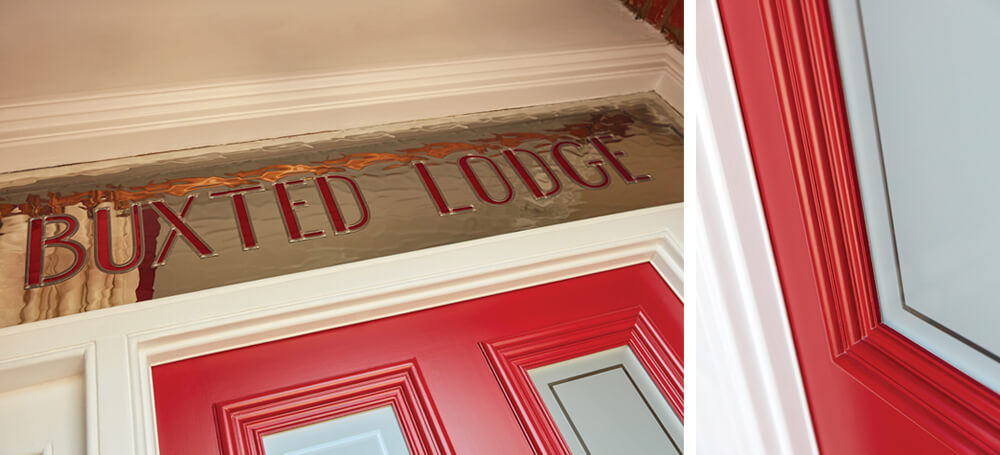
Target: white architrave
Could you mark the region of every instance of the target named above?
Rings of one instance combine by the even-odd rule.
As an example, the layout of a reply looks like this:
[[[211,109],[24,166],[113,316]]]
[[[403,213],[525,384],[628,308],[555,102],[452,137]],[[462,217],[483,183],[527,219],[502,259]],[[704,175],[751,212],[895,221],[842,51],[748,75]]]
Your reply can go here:
[[[475,240],[396,255],[185,294],[6,328],[0,331],[0,364],[88,343],[96,343],[96,366],[87,367],[96,374],[95,402],[100,454],[157,453],[150,372],[153,365],[446,304],[644,262],[652,263],[678,295],[683,297],[683,232],[683,204],[672,204]]]
[[[696,382],[693,395],[698,422],[694,439],[698,453],[730,453],[772,455],[819,454],[770,243],[740,109],[716,2],[712,0],[698,0],[695,8],[698,19],[695,76],[689,81],[696,105],[696,201],[692,212],[694,263],[697,278],[693,287],[695,309]]]

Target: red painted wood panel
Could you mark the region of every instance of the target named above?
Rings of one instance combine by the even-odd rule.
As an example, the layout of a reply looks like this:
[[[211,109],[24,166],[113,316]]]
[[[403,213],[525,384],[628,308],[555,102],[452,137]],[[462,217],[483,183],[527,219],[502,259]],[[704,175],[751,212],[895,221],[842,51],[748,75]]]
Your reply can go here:
[[[536,368],[627,345],[672,407],[675,413],[683,419],[683,370],[680,358],[673,355],[670,349],[652,326],[641,307],[634,307],[597,316],[573,321],[539,331],[481,344],[491,366],[521,422],[522,427],[529,438],[535,454],[570,455],[570,449],[560,435],[556,425],[530,377],[529,371]]]
[[[821,451],[826,454],[945,453],[1000,453],[1000,397],[881,323],[871,265],[829,15],[826,0],[720,0],[720,8],[756,171],[814,425]]]
[[[512,454],[533,453],[478,343],[542,329],[570,321],[599,315],[639,305],[677,358],[683,354],[683,307],[650,264],[638,265],[389,318],[153,367],[153,385],[160,450],[163,455],[220,453],[220,445],[213,405],[299,384],[350,374],[377,366],[415,359],[452,445],[458,454]]]

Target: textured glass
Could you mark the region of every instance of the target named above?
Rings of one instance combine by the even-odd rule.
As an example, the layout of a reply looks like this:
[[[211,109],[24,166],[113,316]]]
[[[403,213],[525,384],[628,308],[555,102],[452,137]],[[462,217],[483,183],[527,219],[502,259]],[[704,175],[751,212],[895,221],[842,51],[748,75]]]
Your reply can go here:
[[[683,119],[654,94],[636,95],[415,122],[158,154],[145,157],[8,175],[0,185],[0,277],[0,326],[15,324],[420,249],[575,220],[683,201]],[[70,238],[88,250],[81,271],[64,281],[26,289],[31,250],[29,218],[64,213],[79,220],[79,230]],[[94,209],[111,207],[110,240],[113,263],[125,265],[132,254],[132,224],[128,214],[131,202],[142,204],[143,259],[132,269],[113,274],[95,264]],[[212,257],[201,257],[183,235],[175,235],[162,267],[154,264],[173,226],[151,203],[155,200],[176,214],[211,249]],[[316,176],[343,176],[354,180],[369,210],[369,220],[357,229],[347,231],[363,219],[348,181],[331,177],[327,183],[343,217],[338,234]],[[262,190],[243,193],[254,241],[242,240],[233,197],[209,194],[256,186]],[[74,263],[71,249],[50,245],[44,248],[44,276],[54,276]],[[443,216],[427,183],[422,182],[416,162],[422,162],[449,208],[456,210],[470,205],[475,208]],[[63,225],[53,222],[44,225],[46,240],[58,235]],[[503,151],[514,149],[526,172],[520,173]],[[480,179],[487,201],[477,196],[471,179]],[[561,141],[564,160],[560,164],[551,149]],[[489,162],[499,169],[513,193],[507,202],[508,190]],[[543,197],[536,197],[526,179],[530,175]],[[535,152],[544,162],[549,173],[525,151]],[[468,155],[485,156],[465,160],[471,178],[459,164]],[[284,219],[279,182],[287,194]],[[300,229],[298,242],[288,219]],[[552,176],[559,182],[559,191],[546,197],[555,187]]]

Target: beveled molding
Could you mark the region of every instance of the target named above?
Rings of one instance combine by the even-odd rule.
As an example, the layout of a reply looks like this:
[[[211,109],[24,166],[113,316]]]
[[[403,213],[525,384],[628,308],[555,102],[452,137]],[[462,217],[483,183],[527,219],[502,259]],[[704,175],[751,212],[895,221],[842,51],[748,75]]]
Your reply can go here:
[[[408,447],[415,455],[450,455],[454,452],[414,359],[347,375],[289,387],[216,405],[216,417],[223,453],[235,455],[264,455],[264,436],[390,405],[396,415]]]
[[[683,113],[683,56],[678,48],[664,42],[544,52],[507,57],[471,59],[339,73],[327,73],[141,91],[114,92],[90,96],[0,105],[0,173],[140,155],[165,151],[324,131],[363,127],[405,121],[653,91]]]
[[[535,452],[539,454],[571,454],[570,449],[563,438],[529,375],[528,370],[626,345],[630,348],[672,408],[683,422],[684,411],[683,390],[683,352],[676,352],[677,346],[669,346],[642,310],[634,307],[576,321],[526,334],[484,343],[480,345],[523,430]]]
[[[225,312],[212,317],[189,318],[188,322],[161,324],[143,331],[133,331],[127,336],[130,403],[136,453],[158,453],[151,369],[156,365],[434,307],[640,263],[651,263],[678,297],[683,300],[683,246],[669,225],[682,220],[683,204],[672,204],[427,249],[398,255],[166,298],[162,301],[185,301],[218,305],[281,294],[286,301],[233,313]],[[353,281],[351,289],[337,289],[330,286],[332,277]],[[472,248],[480,254],[466,254]]]
[[[831,351],[836,363],[868,388],[951,447],[964,453],[994,453],[1000,446],[1000,396],[884,324],[881,320],[852,148],[830,16],[826,0],[758,0],[768,36],[768,52],[792,160],[794,176],[804,220],[794,222],[804,223]],[[794,221],[769,217],[769,223],[790,223]],[[758,162],[757,166],[777,165]]]

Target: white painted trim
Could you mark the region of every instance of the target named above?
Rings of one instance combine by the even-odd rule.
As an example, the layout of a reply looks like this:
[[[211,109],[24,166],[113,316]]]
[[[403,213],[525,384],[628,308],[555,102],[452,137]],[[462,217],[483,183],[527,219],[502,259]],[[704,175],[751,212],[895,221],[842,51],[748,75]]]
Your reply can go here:
[[[97,400],[98,396],[96,359],[94,343],[85,343],[79,345],[47,350],[42,350],[0,361],[0,393],[6,392],[33,385],[75,376],[83,376],[84,388],[86,454],[97,455],[99,435],[98,428]],[[52,453],[52,446],[50,442],[42,453]]]
[[[98,371],[100,454],[156,453],[155,427],[150,374],[152,365],[427,308],[644,262],[652,262],[675,291],[681,296],[683,269],[682,246],[683,204],[672,204],[437,247],[413,252],[239,284],[0,329],[0,360],[97,340]]]
[[[696,445],[699,453],[727,453],[779,455],[818,454],[818,450],[761,204],[717,6],[714,0],[698,0],[696,6],[698,21],[695,77],[690,82],[696,98],[696,200],[691,214],[696,227],[691,247],[696,251],[695,314],[697,385],[693,399],[697,412]]]
[[[661,269],[676,293],[681,282],[675,281],[684,275],[678,249],[668,246],[676,243],[677,234],[664,229],[670,218],[683,217],[683,204],[674,205],[587,220],[426,250],[428,254],[412,253],[386,261],[377,260],[360,263],[358,282],[352,290],[328,289],[329,280],[346,272],[335,267],[326,272],[303,278],[292,286],[300,290],[320,290],[318,295],[289,296],[291,304],[168,326],[129,336],[133,384],[134,415],[138,449],[156,453],[154,400],[152,395],[151,366],[206,354],[419,310],[644,262],[667,264]],[[240,289],[233,292],[215,294],[210,300],[247,299]],[[482,253],[475,258],[466,253],[473,249]],[[623,223],[642,232],[627,233],[626,227]],[[489,261],[497,257],[508,257],[507,261]],[[615,232],[611,239],[598,240]],[[661,253],[670,257],[658,258]]]
[[[178,149],[365,126],[655,90],[677,109],[683,110],[683,58],[678,49],[665,43],[642,44],[539,53],[500,58],[474,59],[355,72],[331,73],[147,91],[123,92],[0,106],[0,172],[5,172],[124,157]]]
[[[683,115],[684,113],[684,55],[678,47],[672,45],[668,47],[666,55],[668,63],[662,77],[655,87],[655,91],[666,101]]]

